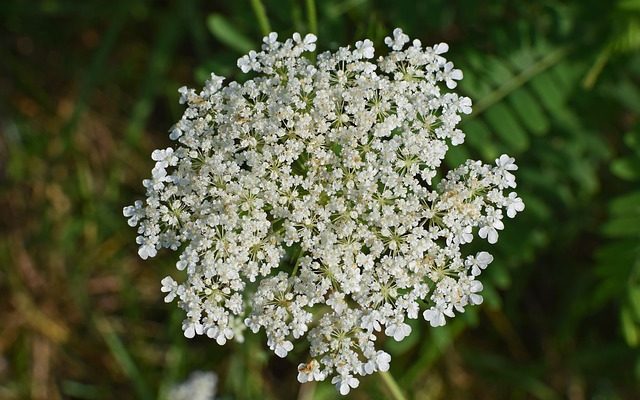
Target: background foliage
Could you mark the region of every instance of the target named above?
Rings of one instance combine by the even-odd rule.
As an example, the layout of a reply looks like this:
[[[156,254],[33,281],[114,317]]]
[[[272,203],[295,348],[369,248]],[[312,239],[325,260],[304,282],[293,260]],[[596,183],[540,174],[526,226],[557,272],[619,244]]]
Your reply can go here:
[[[436,330],[417,320],[411,337],[400,343],[384,343],[394,358],[391,371],[409,399],[515,399],[632,399],[640,392],[640,32],[640,1],[559,1],[396,0],[264,0],[264,16],[259,1],[150,1],[7,0],[0,2],[0,384],[0,399],[67,399],[163,398],[169,387],[197,369],[212,370],[221,376],[220,396],[225,399],[289,399],[298,396],[296,352],[286,360],[274,359],[265,349],[263,336],[248,335],[246,344],[220,347],[208,339],[186,340],[180,332],[181,311],[160,301],[159,280],[173,270],[173,256],[166,253],[145,264],[137,258],[133,232],[120,214],[123,206],[142,196],[141,179],[150,173],[150,150],[168,145],[167,130],[181,115],[177,92],[179,86],[200,87],[210,71],[237,80],[236,58],[259,45],[262,33],[270,28],[285,36],[295,32],[317,32],[321,51],[368,37],[378,45],[395,26],[426,43],[449,42],[452,60],[466,73],[460,89],[474,99],[474,113],[463,121],[468,141],[447,156],[451,166],[468,157],[489,161],[505,151],[517,158],[519,191],[528,207],[515,223],[508,224],[494,252],[495,260],[484,276],[486,303]],[[379,377],[371,376],[349,398],[383,399],[389,396]],[[331,399],[337,395],[328,383],[304,389],[299,397]]]

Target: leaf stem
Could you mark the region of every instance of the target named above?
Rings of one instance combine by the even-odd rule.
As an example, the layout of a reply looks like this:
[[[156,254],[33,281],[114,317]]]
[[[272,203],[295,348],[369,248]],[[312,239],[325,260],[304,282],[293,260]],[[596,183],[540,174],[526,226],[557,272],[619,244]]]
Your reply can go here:
[[[382,371],[378,373],[382,379],[382,380],[392,396],[393,400],[408,400],[402,392],[399,386],[391,374],[387,371]]]
[[[266,36],[271,33],[271,29],[267,14],[264,5],[261,0],[251,0],[251,4],[261,30],[263,35]]]

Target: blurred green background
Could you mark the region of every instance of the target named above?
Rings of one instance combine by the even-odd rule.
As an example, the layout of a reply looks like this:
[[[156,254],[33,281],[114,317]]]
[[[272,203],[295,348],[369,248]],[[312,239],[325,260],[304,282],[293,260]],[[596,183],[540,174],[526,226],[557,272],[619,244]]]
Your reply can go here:
[[[247,343],[219,346],[209,339],[186,340],[181,333],[182,310],[162,302],[159,280],[174,270],[175,255],[165,252],[145,263],[136,255],[135,234],[121,215],[122,207],[143,196],[141,181],[151,173],[150,151],[169,145],[168,130],[181,116],[177,90],[182,85],[199,88],[210,72],[241,80],[235,62],[247,50],[259,47],[264,31],[271,29],[286,37],[295,31],[317,33],[321,52],[368,37],[379,46],[395,26],[428,44],[446,41],[452,46],[448,57],[466,74],[458,89],[474,100],[474,112],[462,122],[468,141],[448,154],[449,166],[469,157],[489,162],[504,151],[518,159],[518,191],[527,204],[525,212],[507,225],[498,245],[490,249],[496,258],[483,276],[485,303],[435,330],[422,320],[413,321],[413,334],[402,343],[386,342],[383,347],[393,355],[391,372],[409,399],[640,399],[640,0],[604,1],[353,0],[175,1],[127,0],[95,1],[53,0],[2,0],[0,12],[0,399],[164,399],[169,387],[198,369],[215,371],[220,377],[219,396],[224,399],[311,399],[332,399],[339,396],[327,381],[300,394],[295,369],[306,350],[297,348],[285,361],[271,356],[261,335],[247,335]],[[378,376],[365,377],[350,399],[386,399],[390,395]]]

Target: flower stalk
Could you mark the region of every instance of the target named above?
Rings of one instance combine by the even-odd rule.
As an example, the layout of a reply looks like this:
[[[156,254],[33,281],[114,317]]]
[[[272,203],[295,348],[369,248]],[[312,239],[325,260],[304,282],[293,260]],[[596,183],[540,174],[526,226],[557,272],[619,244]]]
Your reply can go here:
[[[384,372],[379,372],[379,375],[394,400],[407,400],[402,391],[390,372],[386,371],[382,371]]]

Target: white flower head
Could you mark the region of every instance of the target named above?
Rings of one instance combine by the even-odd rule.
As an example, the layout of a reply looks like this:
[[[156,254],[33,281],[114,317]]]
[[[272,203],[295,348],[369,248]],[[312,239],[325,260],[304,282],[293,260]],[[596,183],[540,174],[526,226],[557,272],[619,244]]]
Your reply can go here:
[[[321,381],[325,379],[325,375],[320,369],[320,363],[316,360],[312,360],[308,363],[303,363],[299,364],[298,369],[298,374],[297,378],[300,383],[303,383],[311,381]]]
[[[303,39],[300,34],[296,32],[293,35],[293,39],[296,44],[301,45],[304,51],[312,52],[315,51],[317,38],[314,34],[307,34]]]
[[[448,52],[449,48],[448,44],[443,42],[433,46],[434,53],[439,55]]]
[[[514,218],[518,212],[524,211],[525,206],[523,200],[517,196],[516,192],[511,192],[508,197],[505,198],[505,205],[507,209],[507,216],[510,218]]]
[[[500,172],[502,180],[500,183],[499,187],[507,187],[516,188],[515,176],[509,171],[515,171],[519,168],[515,163],[515,159],[503,153],[499,158],[495,160],[497,166]]]
[[[164,169],[170,166],[174,166],[178,163],[178,158],[174,154],[174,150],[170,147],[163,150],[154,150],[152,153],[152,159],[157,162],[155,166],[162,166]]]
[[[237,65],[241,70],[242,72],[246,73],[252,70],[258,71],[260,64],[257,58],[258,54],[252,50],[246,55],[238,59]]]
[[[454,89],[457,85],[457,81],[463,79],[463,72],[459,69],[454,69],[452,62],[447,62],[444,66],[442,73],[445,80],[446,84],[449,89]]]
[[[263,48],[264,50],[268,50],[272,48],[276,47],[280,44],[277,42],[278,34],[275,32],[271,32],[271,33],[263,38]],[[297,35],[300,36],[297,33],[293,35]]]
[[[165,297],[164,301],[168,303],[172,301],[176,297],[178,288],[179,288],[178,283],[170,277],[165,277],[161,282],[162,286],[161,291],[168,294]]]
[[[393,37],[385,37],[385,44],[391,48],[396,51],[401,51],[404,45],[410,41],[409,36],[404,33],[401,28],[396,28],[393,32]]]
[[[351,389],[356,389],[359,385],[359,380],[350,374],[340,376],[336,376],[332,379],[331,383],[335,385],[341,395],[347,395]]]
[[[143,180],[147,198],[122,209],[129,225],[136,227],[140,258],[154,257],[163,247],[180,252],[176,267],[186,279],[163,278],[161,290],[167,302],[175,301],[186,313],[182,328],[186,338],[205,335],[222,346],[230,340],[243,341],[243,329],[266,332],[267,345],[278,357],[286,357],[300,341],[308,341],[309,361],[298,366],[299,382],[330,380],[342,395],[359,386],[358,377],[389,369],[391,358],[376,342],[378,332],[400,342],[413,331],[407,320],[422,317],[433,326],[441,326],[467,307],[482,303],[482,284],[477,278],[494,258],[485,250],[470,256],[467,244],[477,236],[497,243],[505,214],[512,219],[525,205],[515,192],[515,159],[502,154],[493,166],[469,160],[435,180],[450,146],[463,144],[466,135],[458,126],[463,114],[471,114],[472,100],[451,91],[464,75],[442,56],[449,50],[444,42],[428,48],[397,29],[385,41],[392,51],[375,59],[374,43],[368,39],[319,55],[314,63],[304,53],[316,50],[316,36],[296,34],[282,42],[274,32],[265,37],[260,51],[252,51],[238,60],[240,71],[256,75],[242,83],[232,82],[223,85],[223,78],[212,75],[201,91],[181,87],[180,100],[188,108],[169,134],[175,145],[154,151],[151,178]]]
[[[352,53],[358,58],[363,58],[370,59],[374,57],[375,50],[373,44],[373,42],[368,39],[363,40],[365,41],[359,41],[355,43],[356,50]]]
[[[489,252],[483,251],[476,254],[476,256],[468,256],[465,261],[465,265],[471,268],[471,273],[473,276],[477,276],[481,274],[482,270],[486,269],[486,267],[493,261],[493,257]]]

